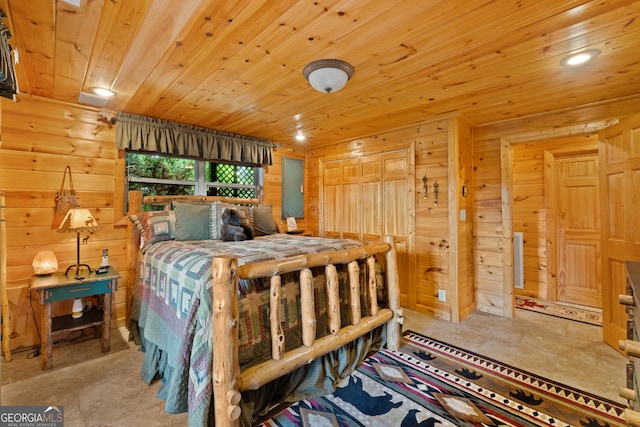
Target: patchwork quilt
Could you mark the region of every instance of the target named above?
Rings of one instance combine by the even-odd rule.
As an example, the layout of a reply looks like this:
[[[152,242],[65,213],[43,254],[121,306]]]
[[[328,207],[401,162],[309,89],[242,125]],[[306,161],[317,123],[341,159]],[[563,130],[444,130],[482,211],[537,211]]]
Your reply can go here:
[[[211,372],[213,344],[211,322],[211,284],[212,280],[211,261],[215,254],[232,254],[238,257],[238,265],[268,260],[282,259],[302,254],[340,250],[361,246],[361,242],[348,239],[331,239],[276,234],[242,242],[225,242],[218,240],[190,241],[167,241],[154,243],[140,258],[132,319],[137,322],[145,358],[142,370],[143,379],[149,383],[155,378],[161,377],[163,383],[159,396],[166,399],[165,410],[169,413],[189,412],[190,425],[207,425],[212,402]],[[240,314],[239,351],[241,366],[245,367],[266,360],[271,354],[268,311],[269,301],[269,280],[241,281],[238,288]],[[283,275],[282,288],[285,337],[288,349],[300,345],[301,339],[298,310],[299,290],[297,274]],[[326,309],[324,287],[324,268],[314,271],[318,337],[326,334]],[[341,286],[347,286],[346,272],[340,272]],[[363,288],[365,283],[363,271],[361,283]]]

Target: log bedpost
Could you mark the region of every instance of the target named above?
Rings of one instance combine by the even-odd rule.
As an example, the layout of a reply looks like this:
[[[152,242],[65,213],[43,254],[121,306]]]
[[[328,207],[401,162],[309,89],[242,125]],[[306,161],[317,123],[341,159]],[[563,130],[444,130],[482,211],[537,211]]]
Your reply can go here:
[[[215,343],[215,350],[212,355],[212,366],[215,423],[217,427],[238,427],[241,411],[239,404],[241,397],[239,390],[240,384],[240,376],[238,352],[238,344],[239,338],[238,321],[239,311],[237,293],[238,282],[237,267],[238,262],[236,257],[222,255],[213,258],[212,270],[213,274],[212,289],[212,307],[213,339]]]
[[[378,311],[377,290],[376,273],[375,267],[376,261],[374,256],[369,256],[366,261],[367,265],[368,273],[368,290],[369,294],[370,314],[374,316],[377,315]]]
[[[349,291],[349,296],[351,319],[353,325],[357,325],[360,321],[361,317],[360,285],[359,275],[360,271],[358,262],[355,260],[348,263]]]
[[[312,346],[315,341],[316,333],[316,323],[313,280],[313,276],[311,270],[307,268],[300,270],[299,282],[300,281],[300,300],[302,323],[302,340],[304,345],[308,347]]]
[[[328,308],[329,330],[332,335],[336,335],[341,327],[340,305],[339,296],[339,285],[337,269],[334,264],[325,265],[326,285]]]
[[[285,338],[281,322],[281,304],[280,300],[281,296],[281,275],[276,275],[271,277],[270,282],[270,322],[272,345],[272,358],[276,360],[280,360],[285,352]]]
[[[391,350],[398,350],[400,347],[402,314],[401,316],[399,296],[400,294],[396,255],[395,236],[384,236],[383,241],[391,246],[389,251],[385,253],[387,274],[386,273],[389,299],[388,304],[394,315],[387,324],[387,347]]]

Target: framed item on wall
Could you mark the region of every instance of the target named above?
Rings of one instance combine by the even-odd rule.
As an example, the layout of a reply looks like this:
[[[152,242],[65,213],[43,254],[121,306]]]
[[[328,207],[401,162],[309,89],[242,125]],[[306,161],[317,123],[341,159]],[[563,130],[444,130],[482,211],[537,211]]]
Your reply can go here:
[[[282,218],[304,218],[304,161],[300,159],[295,159],[283,157],[282,162]]]

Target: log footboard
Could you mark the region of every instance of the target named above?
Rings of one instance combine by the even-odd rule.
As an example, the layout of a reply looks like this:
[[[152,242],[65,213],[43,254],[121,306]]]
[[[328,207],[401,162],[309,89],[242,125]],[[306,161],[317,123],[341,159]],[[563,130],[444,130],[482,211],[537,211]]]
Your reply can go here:
[[[396,351],[400,346],[402,314],[399,305],[399,290],[394,237],[385,237],[384,243],[375,243],[352,249],[327,253],[303,255],[279,261],[267,261],[238,267],[237,258],[229,256],[218,256],[213,258],[213,306],[212,310],[213,338],[216,344],[212,365],[215,426],[239,426],[241,391],[254,390],[348,343],[386,323],[387,347]],[[238,353],[238,305],[237,288],[239,279],[249,279],[270,277],[270,322],[272,332],[272,359],[240,372]],[[281,330],[279,309],[281,274],[300,271],[300,281],[303,346],[285,353],[284,335]],[[312,268],[325,266],[327,288],[329,335],[316,339]],[[349,273],[349,312],[352,324],[341,326],[336,264],[347,264]],[[385,264],[388,308],[378,308],[374,264],[376,255],[384,256]],[[369,315],[361,318],[358,260],[366,260],[368,275]]]

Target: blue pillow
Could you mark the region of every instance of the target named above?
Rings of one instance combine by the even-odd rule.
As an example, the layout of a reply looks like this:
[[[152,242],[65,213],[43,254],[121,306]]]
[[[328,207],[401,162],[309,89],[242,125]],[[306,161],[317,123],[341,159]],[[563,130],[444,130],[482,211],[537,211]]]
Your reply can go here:
[[[173,207],[175,214],[175,240],[206,240],[211,239],[211,235],[210,204],[206,203],[194,203],[174,202]]]

